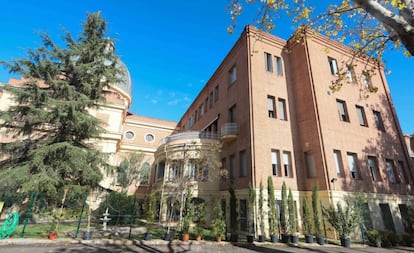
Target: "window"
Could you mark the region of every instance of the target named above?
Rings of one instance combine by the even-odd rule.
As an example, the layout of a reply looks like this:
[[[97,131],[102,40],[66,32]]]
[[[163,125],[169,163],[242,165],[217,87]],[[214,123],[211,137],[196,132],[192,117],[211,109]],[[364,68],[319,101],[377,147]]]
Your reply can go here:
[[[358,179],[358,172],[357,159],[357,155],[354,153],[347,153],[348,162],[350,173],[352,179]]]
[[[213,98],[214,99],[213,91],[211,91],[209,97],[209,104],[210,110],[213,106],[214,102]]]
[[[341,121],[348,122],[349,122],[349,118],[346,105],[346,102],[341,100],[337,100],[337,105],[339,116]]]
[[[229,110],[229,122],[233,123],[236,122],[236,105],[233,105]]]
[[[380,203],[382,204],[379,204],[384,227],[386,230],[395,232],[395,229],[392,216],[390,209],[389,204],[385,203]]]
[[[233,179],[237,177],[236,161],[235,155],[230,155],[230,166],[231,178]]]
[[[196,168],[196,161],[192,159],[190,161],[189,159],[188,166],[188,178],[191,180],[195,180]]]
[[[400,161],[398,161],[398,169],[401,176],[402,174],[402,178],[403,177],[401,181],[402,181],[402,183],[410,184],[409,183],[409,181],[406,169],[405,170],[404,162]]]
[[[272,172],[273,176],[281,176],[280,167],[280,154],[278,150],[272,150],[271,152],[272,168]]]
[[[330,65],[330,70],[332,75],[338,75],[338,67],[336,59],[329,57],[328,56],[329,67]]]
[[[240,199],[239,205],[240,221],[240,230],[243,231],[247,231],[248,225],[248,208],[246,199]]]
[[[272,118],[276,118],[275,105],[275,97],[271,96],[268,96],[268,117]]]
[[[153,134],[149,133],[150,134],[146,134],[145,137],[145,141],[149,143],[150,143],[154,142],[155,138],[155,136]]]
[[[219,99],[219,86],[217,86],[219,85],[215,86],[214,93],[214,102],[217,102]]]
[[[389,181],[392,183],[397,183],[396,177],[395,174],[393,160],[387,159],[386,160],[386,170],[388,174],[389,178]]]
[[[131,140],[133,140],[135,137],[135,135],[133,131],[126,131],[124,135],[126,139]]]
[[[164,177],[165,165],[165,161],[162,161],[158,163],[157,170],[157,177],[156,177],[157,179],[162,178]]]
[[[247,167],[247,159],[246,152],[244,149],[242,152],[241,150],[239,155],[240,161],[240,173],[241,177],[247,177],[247,172],[248,174]]]
[[[224,182],[227,179],[228,175],[227,163],[226,158],[222,158],[221,161],[222,165],[223,173],[221,173],[221,178]]]
[[[175,161],[171,161],[173,162],[169,165],[168,178],[171,182],[173,180],[181,177],[182,173],[183,164],[181,160],[177,160]]]
[[[362,80],[362,83],[365,89],[371,90],[373,87],[372,88],[371,78],[368,72],[363,72],[361,76]]]
[[[347,82],[350,83],[354,83],[355,81],[355,74],[354,69],[352,65],[347,65],[346,68],[346,74]]]
[[[273,72],[272,59],[272,55],[268,53],[265,52],[264,54],[265,60],[265,67],[266,71],[271,72]]]
[[[286,151],[284,152],[283,153],[283,160],[284,172],[286,177],[293,177],[291,163],[291,153],[287,151]]]
[[[144,162],[141,168],[141,178],[140,183],[144,184],[148,184],[149,182],[150,165],[148,162]]]
[[[372,156],[368,156],[367,161],[368,168],[373,181],[380,181],[380,177],[379,173],[378,166],[377,158]]]
[[[313,154],[310,152],[305,152],[305,157],[307,170],[307,174],[308,178],[312,178],[316,177],[315,163]]]
[[[235,65],[232,67],[231,68],[229,72],[229,84],[230,84],[234,83],[237,79],[237,70]]]
[[[333,151],[334,157],[335,165],[337,176],[341,177],[340,176],[342,175],[343,167],[341,152],[342,151],[336,150]]]
[[[275,56],[276,72],[276,74],[282,76],[283,74],[283,70],[282,61],[281,57]]]
[[[365,113],[364,108],[361,106],[356,105],[356,110],[360,126],[364,126],[366,127],[368,126]]]
[[[385,131],[384,125],[382,120],[381,113],[379,111],[375,111],[374,109],[373,113],[375,122],[377,129],[381,131]]]
[[[405,232],[411,232],[409,231],[413,229],[412,228],[413,224],[411,224],[410,213],[408,206],[405,204],[400,204],[398,205],[401,216],[401,217]]]
[[[287,120],[286,107],[286,101],[283,99],[279,98],[278,101],[278,115],[279,119],[283,120]]]

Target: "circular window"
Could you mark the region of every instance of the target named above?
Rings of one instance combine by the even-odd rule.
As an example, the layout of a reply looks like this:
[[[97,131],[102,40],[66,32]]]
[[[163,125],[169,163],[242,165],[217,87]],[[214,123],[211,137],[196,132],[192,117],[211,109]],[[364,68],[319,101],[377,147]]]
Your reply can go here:
[[[128,132],[125,132],[125,138],[129,140],[130,140],[134,139],[135,135],[134,132],[130,131],[126,131]]]
[[[155,138],[153,134],[146,134],[145,139],[147,142],[153,142]]]

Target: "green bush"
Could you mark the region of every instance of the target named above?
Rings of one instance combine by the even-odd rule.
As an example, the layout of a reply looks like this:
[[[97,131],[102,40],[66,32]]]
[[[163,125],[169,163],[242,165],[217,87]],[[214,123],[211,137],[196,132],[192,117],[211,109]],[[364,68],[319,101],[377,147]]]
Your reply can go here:
[[[386,247],[395,246],[397,245],[399,241],[399,237],[398,236],[395,232],[386,230],[384,231],[380,231],[381,236],[382,246]]]
[[[381,235],[380,231],[376,230],[377,229],[374,229],[370,230],[366,232],[366,236],[371,246],[372,245],[377,245],[375,244],[379,241],[381,241]]]
[[[412,247],[410,246],[412,246],[413,236],[412,234],[408,233],[403,233],[401,236],[401,240],[404,244],[406,246]]]

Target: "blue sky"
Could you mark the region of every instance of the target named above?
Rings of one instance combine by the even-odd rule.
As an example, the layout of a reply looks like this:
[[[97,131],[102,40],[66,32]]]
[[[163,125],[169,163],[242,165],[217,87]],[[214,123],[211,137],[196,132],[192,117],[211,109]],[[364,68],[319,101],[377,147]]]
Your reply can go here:
[[[134,0],[44,0],[40,1],[24,0],[0,0],[1,11],[0,18],[0,60],[8,61],[26,56],[26,49],[39,47],[42,43],[37,35],[40,32],[48,32],[55,41],[60,41],[63,27],[74,35],[78,34],[88,12],[101,11],[108,24],[109,35],[117,39],[116,50],[129,69],[133,83],[133,103],[129,111],[135,114],[169,120],[177,121],[213,73],[238,38],[244,26],[249,23],[254,23],[256,12],[253,7],[238,20],[238,26],[232,36],[225,31],[231,20],[226,10],[227,0],[180,0],[170,1],[164,0],[156,1]],[[391,52],[386,55],[387,67],[391,72],[387,77],[403,133],[414,134],[414,95],[414,79],[411,74],[414,69],[414,58],[408,58],[397,52]],[[272,33],[287,40],[293,31],[292,24],[280,19]],[[7,82],[10,76],[4,68],[0,66],[0,82]]]

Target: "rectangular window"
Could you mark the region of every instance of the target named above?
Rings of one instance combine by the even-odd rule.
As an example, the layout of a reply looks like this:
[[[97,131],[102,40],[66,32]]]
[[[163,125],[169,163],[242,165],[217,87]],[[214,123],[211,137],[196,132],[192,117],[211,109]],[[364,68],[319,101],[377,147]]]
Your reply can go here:
[[[330,70],[332,75],[338,75],[338,67],[336,59],[329,57],[328,56],[329,67],[330,65]]]
[[[222,158],[221,160],[223,172],[225,173],[221,173],[221,178],[224,182],[226,180],[229,172],[228,170],[226,158]]]
[[[229,122],[234,123],[236,122],[236,105],[233,105],[229,110]]]
[[[380,178],[378,167],[378,162],[376,157],[372,156],[368,156],[367,161],[368,168],[373,181],[381,181]]]
[[[361,76],[362,80],[362,83],[365,89],[371,90],[373,88],[372,85],[370,74],[367,72],[363,72]]]
[[[241,150],[239,155],[240,161],[240,173],[241,177],[247,177],[247,171],[248,173],[247,166],[247,157],[246,152],[244,149],[242,152]]]
[[[233,66],[232,66],[228,73],[229,73],[229,84],[233,84],[237,79],[237,70],[235,65]]]
[[[286,105],[286,101],[283,99],[279,98],[278,101],[278,115],[279,119],[283,120],[287,120]]]
[[[308,178],[312,178],[316,177],[315,163],[313,154],[310,152],[305,152],[305,156],[307,169],[307,174]]]
[[[395,232],[395,228],[389,204],[385,203],[381,203],[380,205],[379,203],[382,218],[385,230]]]
[[[196,168],[196,161],[192,159],[188,161],[188,176],[190,180],[195,180]]]
[[[283,68],[282,61],[281,57],[277,56],[275,56],[276,72],[276,74],[282,76],[283,74]]]
[[[231,178],[234,179],[237,177],[236,159],[236,158],[234,154],[232,155],[230,155],[230,168]]]
[[[157,170],[157,177],[156,177],[157,179],[162,178],[164,177],[165,165],[165,161],[162,161],[158,163]]]
[[[357,155],[354,153],[347,153],[348,162],[350,174],[352,179],[358,179],[358,172],[357,159]]]
[[[398,205],[401,216],[401,217],[405,232],[410,232],[410,229],[412,232],[412,227],[413,225],[411,221],[412,220],[410,216],[410,212],[408,206],[405,204],[400,204]]]
[[[340,150],[335,150],[333,151],[334,157],[335,165],[337,176],[341,177],[343,170],[343,166],[341,152]]]
[[[209,98],[210,96],[209,101],[209,107],[212,108],[214,103],[214,99],[213,101],[214,97],[213,92],[212,90],[210,93],[210,94]]]
[[[267,98],[268,104],[268,117],[272,118],[276,118],[275,105],[275,97],[271,96],[268,96],[268,100]]]
[[[219,99],[219,86],[217,86],[219,85],[215,86],[214,95],[214,102],[217,102]]]
[[[265,52],[264,54],[265,60],[265,67],[266,71],[271,72],[273,72],[272,57],[272,55],[268,53]]]
[[[367,204],[366,202],[361,204],[361,207],[362,221],[366,229],[369,230],[373,229],[373,225],[371,217],[370,213],[371,214],[368,203]]]
[[[373,113],[375,122],[377,129],[381,131],[385,131],[385,130],[381,114],[379,111],[375,111],[374,109]]]
[[[248,209],[247,200],[245,199],[240,199],[239,205],[240,223],[240,230],[243,231],[247,231],[248,225]]]
[[[271,151],[272,167],[272,172],[273,176],[281,176],[280,167],[280,154],[278,150],[273,150]]]
[[[341,121],[348,122],[349,122],[349,118],[347,110],[346,103],[345,101],[339,100],[337,98],[337,105],[339,116]]]
[[[287,151],[284,151],[283,154],[283,159],[284,175],[287,177],[293,177],[291,162],[291,153]]]
[[[398,161],[398,169],[401,176],[403,177],[401,181],[403,182],[401,183],[409,184],[409,181],[406,169],[404,165],[404,162],[400,161]]]
[[[364,108],[361,106],[356,105],[356,110],[360,126],[364,126],[366,127],[368,126],[365,113]]]
[[[393,160],[387,159],[386,160],[386,170],[388,174],[389,180],[392,183],[397,183],[396,177],[395,174],[394,165]]]
[[[354,69],[352,65],[347,65],[346,74],[347,82],[350,83],[354,83],[355,81],[355,74]]]

